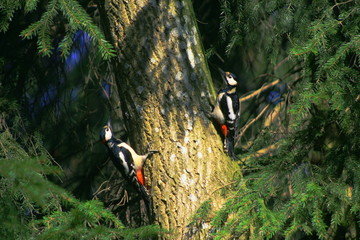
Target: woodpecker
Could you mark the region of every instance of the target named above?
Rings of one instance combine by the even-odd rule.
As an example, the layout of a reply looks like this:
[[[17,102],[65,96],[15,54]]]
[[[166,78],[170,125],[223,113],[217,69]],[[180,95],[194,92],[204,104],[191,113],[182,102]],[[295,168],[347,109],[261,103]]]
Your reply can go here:
[[[121,173],[124,178],[138,191],[139,191],[145,202],[148,208],[148,211],[151,211],[150,199],[149,194],[145,187],[145,181],[143,167],[146,160],[149,157],[153,154],[159,152],[155,150],[150,150],[147,154],[143,155],[139,155],[135,152],[133,148],[124,142],[119,139],[117,139],[113,136],[111,127],[109,123],[104,126],[100,134],[100,139],[102,143],[106,146],[109,152],[111,159],[115,166]]]
[[[222,77],[226,84],[225,88],[219,90],[214,107],[211,113],[211,115],[216,121],[220,126],[221,131],[224,137],[224,149],[231,158],[234,158],[234,145],[235,131],[236,123],[240,115],[239,106],[239,98],[236,93],[236,89],[237,85],[236,76],[232,73],[223,71],[219,69]]]

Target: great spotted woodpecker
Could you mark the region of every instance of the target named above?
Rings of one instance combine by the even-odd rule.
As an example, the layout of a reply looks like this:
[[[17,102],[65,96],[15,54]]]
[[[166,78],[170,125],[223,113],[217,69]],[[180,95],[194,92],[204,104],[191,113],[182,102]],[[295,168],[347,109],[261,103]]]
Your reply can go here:
[[[223,71],[219,69],[222,77],[226,84],[226,87],[222,89],[218,92],[215,104],[211,115],[220,125],[221,131],[224,137],[224,149],[230,157],[234,158],[234,143],[236,122],[240,115],[239,106],[239,99],[236,93],[236,89],[237,85],[236,76],[232,73]]]
[[[109,123],[104,126],[100,134],[100,139],[102,143],[106,146],[109,152],[111,159],[115,166],[121,173],[124,178],[138,191],[139,191],[147,206],[149,211],[151,211],[150,198],[148,192],[145,187],[145,181],[143,167],[145,162],[148,157],[155,153],[159,152],[155,150],[150,150],[147,154],[143,155],[138,155],[134,150],[134,149],[124,142],[119,139],[117,139],[113,136],[111,127]]]

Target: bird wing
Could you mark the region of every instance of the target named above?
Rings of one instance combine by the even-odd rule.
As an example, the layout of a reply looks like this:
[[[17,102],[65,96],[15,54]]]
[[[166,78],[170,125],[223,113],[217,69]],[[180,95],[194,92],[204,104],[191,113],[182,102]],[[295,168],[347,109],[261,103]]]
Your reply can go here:
[[[233,121],[235,120],[239,111],[239,103],[238,96],[235,94],[224,94],[220,100],[220,108],[221,110],[224,114],[225,120],[228,121],[230,120]]]

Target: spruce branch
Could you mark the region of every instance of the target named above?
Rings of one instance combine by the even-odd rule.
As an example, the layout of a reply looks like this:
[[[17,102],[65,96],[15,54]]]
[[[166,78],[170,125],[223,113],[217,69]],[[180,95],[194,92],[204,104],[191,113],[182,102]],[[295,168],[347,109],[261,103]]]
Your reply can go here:
[[[22,2],[21,0],[16,0],[14,1],[0,1],[0,32],[6,32],[8,29],[9,25],[12,20],[15,11],[21,8]]]
[[[74,25],[74,29],[84,29],[98,45],[99,51],[103,59],[107,60],[114,56],[115,56],[115,52],[111,44],[106,41],[104,36],[98,28],[98,27],[93,24],[89,16],[77,1],[71,0],[60,0],[60,8],[71,24]]]
[[[43,55],[48,56],[51,54],[52,46],[52,38],[50,32],[50,30],[53,24],[53,20],[60,10],[69,22],[69,30],[67,30],[66,34],[60,42],[59,47],[62,53],[61,55],[65,57],[70,53],[73,40],[73,36],[76,31],[81,29],[87,32],[91,37],[91,39],[97,46],[98,51],[103,59],[107,60],[116,55],[115,52],[111,44],[105,40],[104,36],[100,30],[92,21],[90,17],[78,2],[74,0],[50,0],[45,11],[41,17],[40,20],[34,23],[21,32],[20,36],[26,39],[30,39],[36,35],[38,38],[38,49]],[[28,12],[35,10],[38,0],[28,0],[25,6],[25,11]]]
[[[52,46],[52,42],[51,37],[49,33],[49,30],[48,25],[43,27],[40,30],[38,42],[38,49],[44,56],[48,56],[48,58],[51,54]]]
[[[25,13],[27,13],[31,12],[35,10],[39,1],[40,0],[26,0],[25,7],[24,6]]]
[[[351,41],[341,44],[341,45],[337,50],[335,54],[324,64],[324,70],[329,70],[340,61],[340,60],[345,58],[349,52],[351,50],[355,50],[360,49],[360,35],[359,35],[352,37]]]
[[[59,48],[61,51],[61,56],[64,57],[69,55],[70,53],[73,42],[73,38],[75,33],[75,29],[72,30],[67,32],[66,34],[59,44]]]
[[[50,26],[51,26],[53,22],[52,21],[55,16],[56,16],[57,12],[56,6],[57,4],[57,0],[53,0],[48,3],[47,10],[42,16],[40,20],[32,24],[27,28],[21,32],[20,36],[21,36],[26,39],[30,39],[34,36],[38,35],[38,50],[45,56],[49,56],[51,55],[52,45],[52,40],[50,34]]]
[[[43,14],[40,20],[32,24],[27,28],[21,32],[20,36],[24,38],[29,39],[33,36],[37,35],[38,33],[41,29],[45,30],[49,30],[49,26],[51,25],[52,21],[52,19],[56,16],[57,12],[57,0],[52,0],[48,3],[46,12]]]

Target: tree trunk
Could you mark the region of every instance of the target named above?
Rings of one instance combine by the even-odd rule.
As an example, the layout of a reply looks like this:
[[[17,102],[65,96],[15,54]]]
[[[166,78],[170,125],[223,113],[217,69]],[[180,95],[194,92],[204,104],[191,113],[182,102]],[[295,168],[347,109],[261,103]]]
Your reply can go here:
[[[229,184],[234,173],[240,168],[223,153],[223,144],[213,124],[207,117],[206,111],[210,111],[209,102],[213,100],[214,94],[211,78],[203,52],[192,7],[190,0],[178,1],[161,1],[107,0],[102,8],[102,15],[107,23],[105,28],[113,42],[118,55],[115,61],[116,83],[120,96],[123,114],[131,144],[138,153],[145,153],[148,143],[161,153],[147,161],[145,171],[146,180],[152,197],[156,223],[173,232],[163,238],[176,239],[205,238],[203,234],[209,230],[206,223],[191,229],[188,225],[195,212],[205,200],[212,200],[212,205],[216,210],[223,202],[219,189]]]

